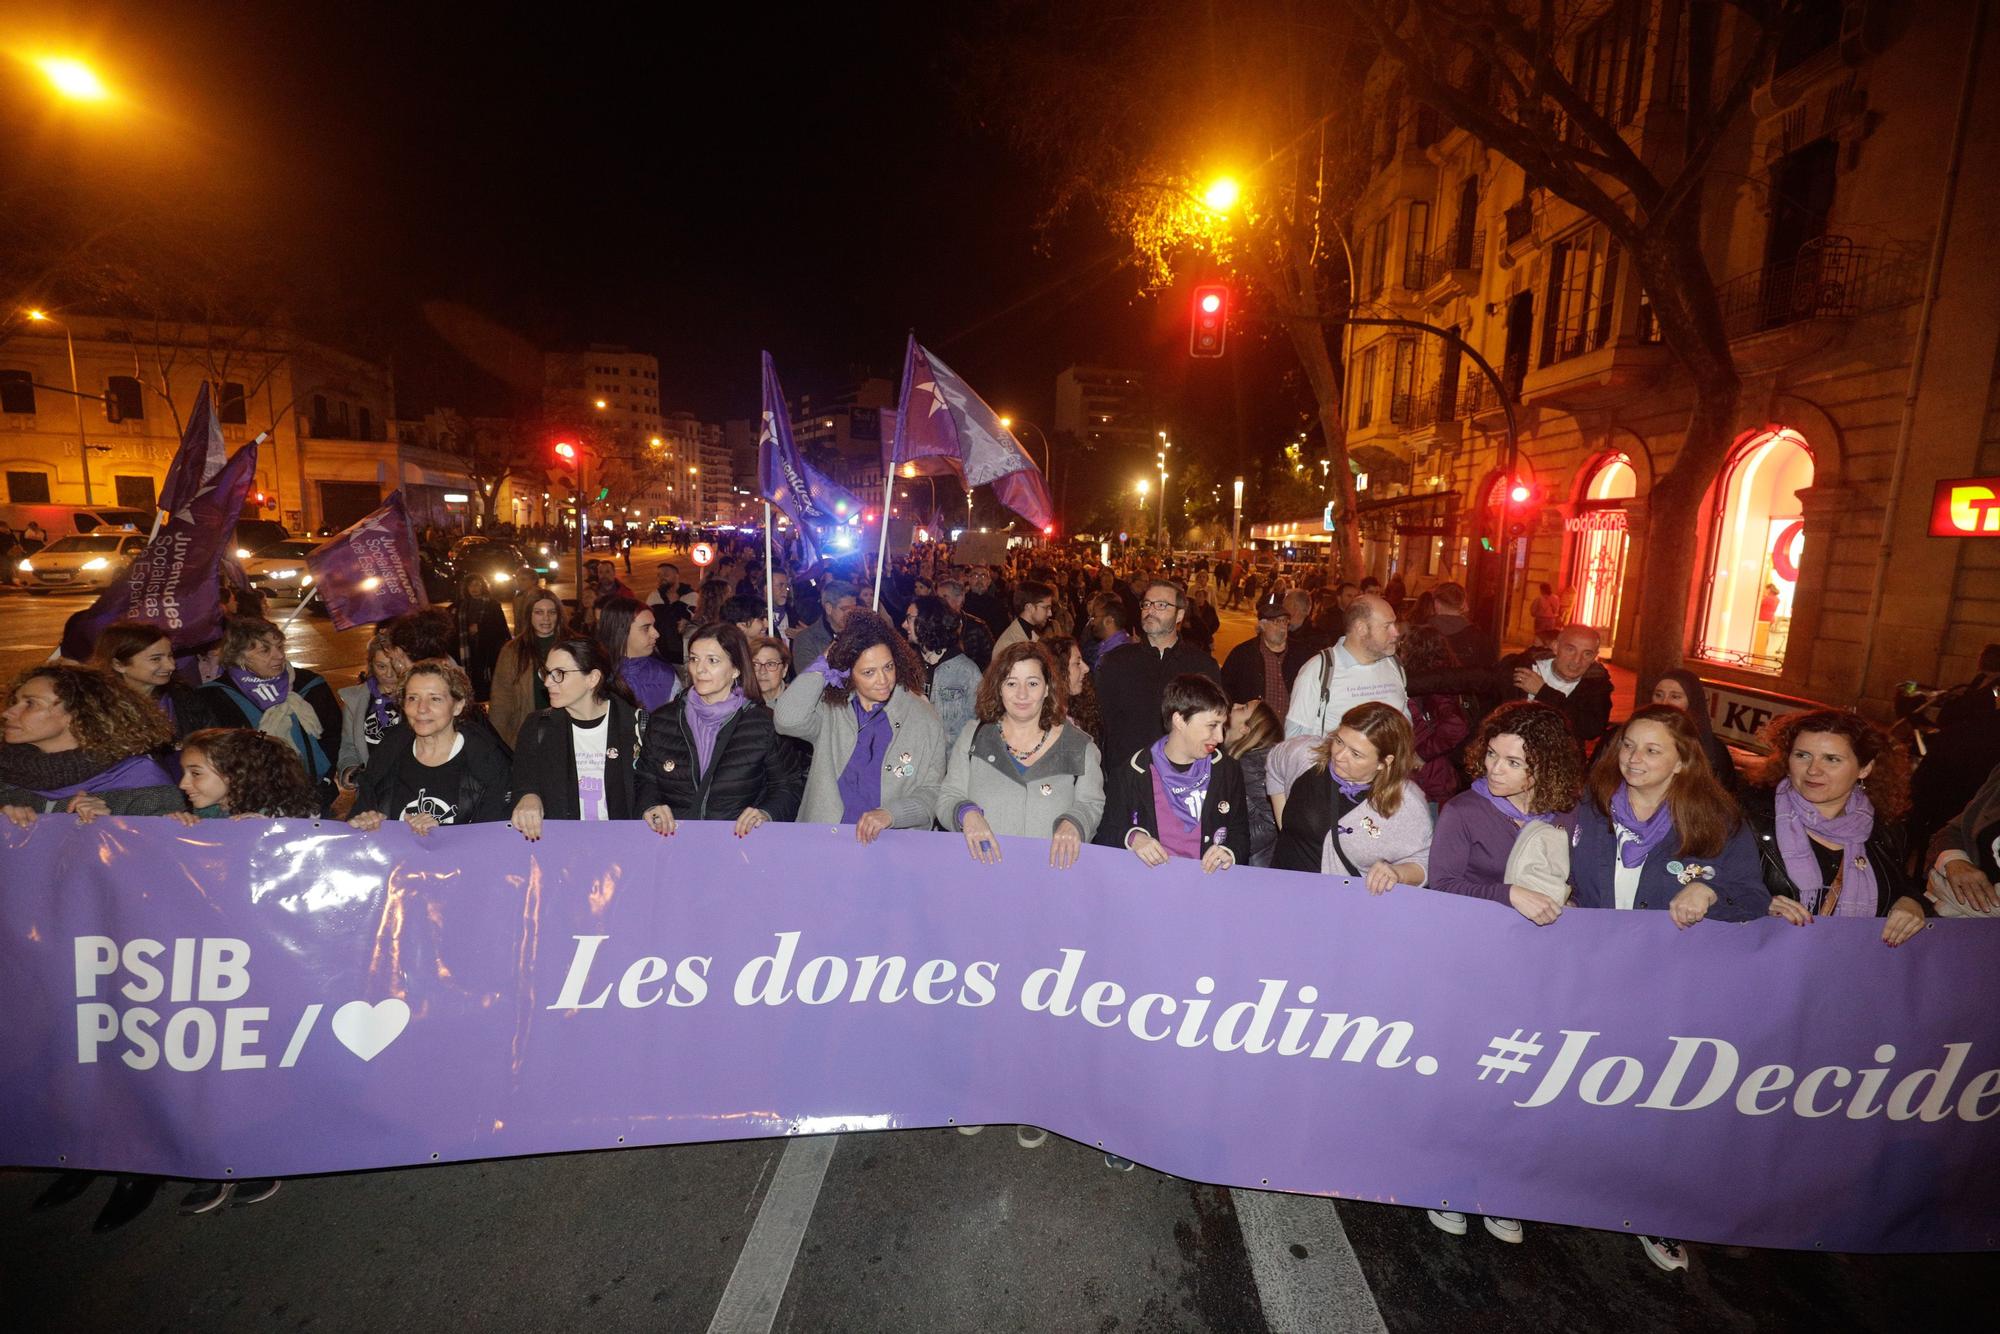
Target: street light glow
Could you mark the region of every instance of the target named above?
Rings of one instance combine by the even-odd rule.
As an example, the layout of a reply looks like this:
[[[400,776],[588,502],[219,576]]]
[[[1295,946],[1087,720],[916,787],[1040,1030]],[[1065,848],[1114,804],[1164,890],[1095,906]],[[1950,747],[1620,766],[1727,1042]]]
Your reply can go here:
[[[1150,485],[1149,479],[1141,478],[1136,483],[1136,488],[1137,494],[1143,497],[1149,493]]]
[[[25,312],[28,319],[33,322],[47,322],[50,318],[45,312],[39,309],[30,309]]]
[[[1209,208],[1219,213],[1226,213],[1236,205],[1240,197],[1240,187],[1234,179],[1226,176],[1218,178],[1207,187],[1203,197],[1205,202]]]
[[[1013,424],[1013,420],[1011,416],[1007,415],[1003,415],[998,418],[999,423],[1003,429],[1010,430]]]
[[[95,73],[81,61],[64,57],[41,57],[35,62],[58,93],[67,98],[77,101],[102,101],[110,99],[109,91]]]

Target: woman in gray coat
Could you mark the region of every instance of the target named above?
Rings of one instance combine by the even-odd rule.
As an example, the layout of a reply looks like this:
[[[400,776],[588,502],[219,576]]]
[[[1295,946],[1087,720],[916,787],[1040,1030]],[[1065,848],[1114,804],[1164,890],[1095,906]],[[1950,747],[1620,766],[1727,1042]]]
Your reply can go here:
[[[996,835],[1049,839],[1051,866],[1069,868],[1096,831],[1105,803],[1101,757],[1093,740],[1065,720],[1067,685],[1042,644],[1021,640],[997,652],[977,691],[975,720],[966,724],[953,741],[936,804],[938,823],[963,833],[973,859],[994,864],[1002,858]]]
[[[810,742],[813,753],[798,823],[853,823],[861,843],[871,843],[885,828],[932,828],[934,793],[944,770],[946,739],[934,709],[919,693],[924,674],[914,649],[878,614],[856,609],[822,658],[806,667],[779,698],[773,711],[778,732]]]

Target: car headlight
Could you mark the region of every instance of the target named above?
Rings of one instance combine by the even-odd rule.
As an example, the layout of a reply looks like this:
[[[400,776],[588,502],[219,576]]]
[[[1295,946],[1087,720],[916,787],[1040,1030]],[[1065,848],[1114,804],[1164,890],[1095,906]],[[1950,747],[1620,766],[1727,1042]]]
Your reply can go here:
[[[234,553],[235,557],[240,560],[249,558],[252,553],[247,549],[238,547]]]
[[[513,576],[505,571],[495,571],[492,576],[492,581],[496,583],[511,583]]]
[[[80,568],[85,571],[101,570],[109,567],[110,561],[102,556],[98,556],[84,563]]]
[[[273,576],[278,579],[293,579],[298,577],[299,572],[294,569],[279,569],[272,572]]]
[[[31,559],[23,559],[18,562],[18,570],[25,572],[33,572],[33,567]]]
[[[301,586],[309,586],[313,584],[314,580],[312,576],[308,574],[303,577],[301,581]]]

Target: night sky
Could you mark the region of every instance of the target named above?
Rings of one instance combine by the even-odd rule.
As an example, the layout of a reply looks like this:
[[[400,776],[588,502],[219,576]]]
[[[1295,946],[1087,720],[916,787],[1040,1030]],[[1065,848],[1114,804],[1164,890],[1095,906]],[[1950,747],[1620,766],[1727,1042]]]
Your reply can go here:
[[[236,200],[297,263],[366,314],[376,347],[392,351],[405,415],[446,403],[479,413],[524,406],[429,329],[424,302],[456,302],[546,348],[617,341],[661,357],[664,403],[715,420],[754,413],[758,348],[770,347],[791,392],[836,389],[863,368],[894,379],[911,326],[996,406],[1049,420],[1053,375],[1073,360],[1107,361],[1158,370],[1169,384],[1189,374],[1179,300],[1143,300],[1113,238],[1088,218],[1041,236],[1035,221],[1050,192],[959,92],[966,62],[980,58],[979,34],[943,7],[729,7],[721,29],[706,6],[698,29],[672,7],[216,4],[6,5],[3,45],[38,31],[89,54],[136,105],[91,122],[49,117],[31,71],[7,61],[0,129],[30,150],[0,168],[0,190],[38,171],[42,185],[142,158],[162,168],[165,192],[202,188]]]

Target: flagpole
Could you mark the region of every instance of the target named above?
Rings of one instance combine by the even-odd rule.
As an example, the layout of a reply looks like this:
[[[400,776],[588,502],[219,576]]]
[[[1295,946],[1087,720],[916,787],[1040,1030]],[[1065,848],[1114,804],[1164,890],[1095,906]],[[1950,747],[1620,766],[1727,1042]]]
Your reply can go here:
[[[894,479],[894,469],[892,465],[886,472],[882,508],[880,516],[881,532],[874,582],[874,609],[880,611],[880,595],[889,529],[890,506]]]
[[[767,633],[775,637],[778,633],[775,617],[772,535],[773,516],[770,502],[766,499],[763,504],[765,521],[764,528],[765,582],[767,609]]]
[[[282,624],[287,628],[292,624],[311,602],[319,597],[320,590],[316,587],[307,592],[300,600],[292,612]]]

